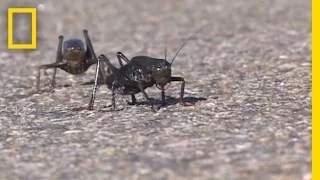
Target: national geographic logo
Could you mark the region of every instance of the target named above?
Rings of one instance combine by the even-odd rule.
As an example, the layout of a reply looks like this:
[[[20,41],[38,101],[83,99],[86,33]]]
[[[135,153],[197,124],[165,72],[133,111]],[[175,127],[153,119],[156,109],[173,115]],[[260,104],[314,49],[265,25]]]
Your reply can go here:
[[[37,40],[37,33],[36,35],[37,29],[37,20],[36,22],[37,16],[37,8],[8,8],[8,49],[17,49],[21,50],[30,49],[36,49],[37,45],[36,38]],[[31,15],[31,43],[29,44],[14,44],[13,41],[13,16],[15,13],[24,14],[30,13]]]

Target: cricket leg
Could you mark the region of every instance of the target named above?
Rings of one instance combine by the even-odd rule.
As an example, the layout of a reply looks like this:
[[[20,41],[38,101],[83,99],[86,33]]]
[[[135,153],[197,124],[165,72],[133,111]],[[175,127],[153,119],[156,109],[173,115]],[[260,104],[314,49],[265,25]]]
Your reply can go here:
[[[149,104],[150,107],[152,112],[157,112],[157,111],[154,107],[153,103],[150,98],[149,98],[147,94],[144,90],[141,84],[137,85],[139,86],[140,90],[143,94],[145,98]]]
[[[118,59],[119,63],[122,68],[123,64],[122,60],[123,60],[127,63],[131,62],[130,61],[123,53],[119,52],[116,54],[116,55]]]
[[[58,44],[56,56],[56,63],[61,63],[63,58],[62,55],[62,45],[64,37],[61,35],[57,38],[59,39]],[[55,88],[56,83],[55,78],[56,80],[56,76],[57,68],[54,68],[53,71],[52,79],[51,83],[51,87],[54,88]]]
[[[100,58],[97,58],[97,62],[95,74],[94,84],[92,89],[91,98],[89,104],[87,108],[89,110],[93,110],[94,102],[95,101],[97,88],[99,76],[100,68]]]
[[[94,49],[90,38],[88,34],[88,30],[84,29],[83,32],[83,36],[84,34],[85,41],[87,48],[86,57],[91,60],[93,59],[94,60],[90,62],[89,61],[88,66],[90,66],[95,63],[97,63],[98,60],[94,51]],[[105,82],[106,76],[104,64],[100,64],[99,79]],[[110,69],[107,69],[107,73],[110,74]]]
[[[116,82],[114,81],[112,85],[112,110],[115,111],[116,111],[115,95],[115,86]]]
[[[97,59],[97,64],[95,76],[94,85],[92,91],[91,99],[90,101],[87,109],[91,110],[93,109],[94,101],[96,96],[96,92],[98,83],[98,79],[100,68],[99,69],[101,62],[102,61],[107,64],[108,68],[111,70],[114,75],[115,78],[112,84],[112,106],[114,111],[115,109],[115,87],[117,86],[115,86],[118,80],[126,82],[126,80],[124,76],[121,73],[118,68],[117,68],[113,65],[111,63],[102,53]]]
[[[122,61],[123,59],[126,63],[130,63],[130,61],[123,53],[119,52],[116,54],[116,55],[119,61],[120,66],[123,67],[123,65]],[[127,101],[127,104],[130,105],[135,105],[136,103],[137,102],[134,94],[132,94],[131,97],[131,102]]]
[[[44,70],[45,75],[48,77],[48,75],[46,71],[46,69],[55,68],[60,68],[64,66],[65,64],[66,66],[66,63],[60,62],[59,63],[55,63],[43,65],[39,66],[37,70],[36,85],[36,90],[38,94],[40,87],[39,89],[40,83],[40,71],[43,70]],[[52,85],[52,81],[48,78],[50,83],[50,87],[51,85],[50,89],[52,90],[54,89]]]
[[[136,98],[134,94],[132,94],[131,97],[131,102],[129,101],[127,101],[127,104],[130,105],[135,105],[137,102]]]
[[[161,106],[166,106],[167,104],[165,98],[165,93],[164,86],[161,86],[161,100],[162,98],[161,102]]]
[[[180,77],[170,77],[170,80],[168,81],[172,82],[177,81],[182,82],[181,86],[180,99],[180,104],[184,106],[189,106],[194,104],[186,103],[184,100],[184,96],[185,82],[184,78]]]
[[[93,109],[95,98],[96,98],[96,94],[98,83],[99,73],[100,67],[99,69],[100,65],[100,59],[97,59],[97,64],[95,74],[94,84],[92,90],[90,101],[88,105],[85,109],[89,110],[93,110],[94,108]],[[83,108],[76,108],[77,112],[79,110],[83,110]]]
[[[111,63],[109,59],[108,58],[107,59],[105,55],[101,54],[98,59],[99,59],[105,63],[106,63],[108,67],[118,80],[120,82],[127,80],[129,80],[131,79],[122,74],[118,68],[117,68],[112,64]]]

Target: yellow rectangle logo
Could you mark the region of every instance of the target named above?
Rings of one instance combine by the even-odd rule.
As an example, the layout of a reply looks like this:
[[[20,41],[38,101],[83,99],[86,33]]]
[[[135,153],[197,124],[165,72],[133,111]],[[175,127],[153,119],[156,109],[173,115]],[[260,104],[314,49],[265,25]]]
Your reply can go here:
[[[36,12],[37,14],[36,8],[8,8],[8,49],[36,49],[37,44],[36,41],[36,30],[37,26],[36,17]],[[13,14],[15,13],[31,13],[31,21],[32,25],[31,36],[31,44],[13,44]]]

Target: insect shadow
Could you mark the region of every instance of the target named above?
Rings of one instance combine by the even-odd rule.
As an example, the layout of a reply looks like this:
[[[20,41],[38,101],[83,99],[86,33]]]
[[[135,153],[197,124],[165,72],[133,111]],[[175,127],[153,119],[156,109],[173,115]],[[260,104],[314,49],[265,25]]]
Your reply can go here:
[[[181,99],[170,96],[166,96],[166,105],[161,107],[167,107],[175,105],[180,103],[180,100]],[[200,97],[184,97],[184,99],[186,103],[195,104],[198,102],[207,100],[206,98]],[[116,111],[118,112],[123,110],[127,108],[124,107],[118,108],[114,110],[115,109],[104,109],[112,107],[112,105],[103,105],[105,106],[101,106],[101,108],[97,111],[102,112],[109,112]],[[162,101],[158,99],[153,98],[149,98],[149,100],[153,102],[154,105],[162,105]],[[149,102],[144,100],[137,102],[134,105],[136,106],[149,105]],[[80,111],[86,109],[83,107],[79,107],[75,108],[71,108],[72,111]]]
[[[175,105],[180,103],[180,100],[181,99],[170,96],[165,96],[166,100],[166,105],[162,107],[165,107]],[[204,101],[207,100],[206,98],[202,97],[184,97],[184,100],[186,103],[195,104],[198,102]],[[150,99],[153,103],[155,105],[162,105],[162,100],[157,99],[153,98],[150,98]],[[148,105],[148,102],[146,101],[139,101],[141,102],[137,102],[136,105]]]

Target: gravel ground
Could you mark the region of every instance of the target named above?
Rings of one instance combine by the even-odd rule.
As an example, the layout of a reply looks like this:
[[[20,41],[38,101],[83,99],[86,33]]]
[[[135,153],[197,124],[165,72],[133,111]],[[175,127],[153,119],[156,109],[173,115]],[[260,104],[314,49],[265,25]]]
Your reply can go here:
[[[235,179],[276,179],[304,180],[311,179],[311,1],[291,0],[165,0],[161,1],[137,0],[128,1],[120,0],[71,1],[11,1],[7,0],[1,8],[3,32],[7,32],[6,19],[7,7],[33,7],[42,2],[46,7],[38,12],[38,50],[7,50],[7,38],[1,35],[0,56],[1,87],[0,92],[0,179],[218,179],[224,180]],[[178,104],[180,83],[172,83],[167,92],[169,105],[152,114],[146,104],[130,106],[125,103],[131,97],[116,95],[117,106],[121,111],[111,112],[104,105],[111,105],[111,93],[106,86],[99,87],[95,109],[91,111],[72,111],[73,108],[82,107],[88,104],[92,87],[81,85],[93,79],[95,66],[91,67],[88,72],[80,76],[72,76],[58,69],[57,78],[58,86],[54,93],[47,92],[46,80],[42,77],[41,88],[44,92],[40,94],[34,94],[36,70],[38,65],[54,62],[58,35],[62,34],[67,38],[75,37],[82,38],[82,29],[87,28],[92,39],[95,50],[98,55],[104,53],[118,67],[115,52],[120,51],[130,57],[143,54],[163,58],[166,41],[170,60],[180,46],[193,32],[204,24],[208,24],[198,35],[189,42],[181,52],[173,65],[173,74],[186,78],[186,101],[196,104],[186,108]],[[27,39],[28,25],[21,23],[15,29],[15,38],[21,42]],[[159,104],[160,92],[154,87],[146,91]],[[143,97],[139,93],[137,101],[145,102]]]

